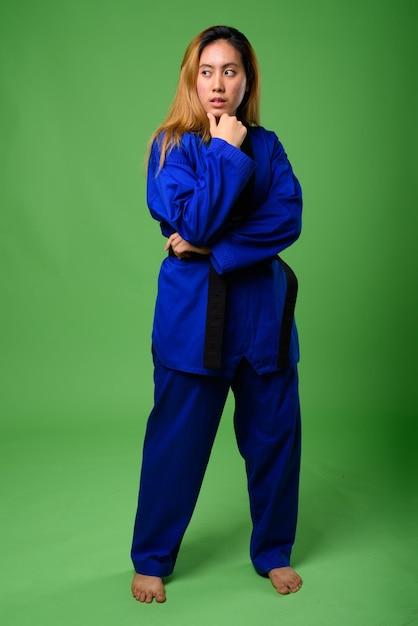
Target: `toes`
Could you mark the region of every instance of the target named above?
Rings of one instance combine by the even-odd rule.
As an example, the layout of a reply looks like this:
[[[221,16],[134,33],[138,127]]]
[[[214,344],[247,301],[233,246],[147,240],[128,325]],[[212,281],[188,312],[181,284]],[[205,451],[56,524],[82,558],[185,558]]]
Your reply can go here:
[[[134,598],[138,601],[140,600],[140,590],[136,589],[137,588],[132,588],[132,594]]]
[[[166,597],[165,594],[161,593],[157,593],[155,597],[156,602],[158,603],[162,603],[166,601]]]
[[[291,591],[294,592],[298,591],[301,588],[302,584],[302,579],[297,575],[296,575],[288,581],[288,585]]]
[[[270,579],[277,592],[283,595],[287,595],[290,593],[296,593],[302,586],[302,579],[291,567],[287,567],[273,569],[269,573]]]
[[[146,590],[134,588],[132,590],[132,594],[134,598],[138,601],[142,603],[148,603],[152,601],[153,595],[148,593]]]
[[[131,587],[133,597],[139,602],[149,604],[153,602],[154,598],[159,603],[165,602],[166,598],[162,579],[152,576],[148,576],[139,574],[135,574]]]

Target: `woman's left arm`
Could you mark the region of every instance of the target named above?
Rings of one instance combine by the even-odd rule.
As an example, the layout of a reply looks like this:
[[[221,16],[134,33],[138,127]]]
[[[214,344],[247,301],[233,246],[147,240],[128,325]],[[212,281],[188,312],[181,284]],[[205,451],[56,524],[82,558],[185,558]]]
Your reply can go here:
[[[245,220],[234,225],[215,243],[211,247],[212,256],[211,260],[217,272],[221,274],[253,265],[274,257],[297,240],[301,232],[302,202],[302,194],[300,184],[295,176],[282,146],[275,135],[271,161],[271,182],[267,197],[252,212]]]

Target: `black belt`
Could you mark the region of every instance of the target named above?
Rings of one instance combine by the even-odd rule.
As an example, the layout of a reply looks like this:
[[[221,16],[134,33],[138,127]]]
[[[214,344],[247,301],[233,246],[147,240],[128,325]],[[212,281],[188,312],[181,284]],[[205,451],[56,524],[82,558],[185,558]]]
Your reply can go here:
[[[204,353],[204,367],[210,369],[221,369],[222,363],[222,351],[226,303],[227,284],[226,277],[217,273],[210,263],[208,290],[208,297]],[[279,369],[288,366],[289,360],[290,344],[298,286],[297,278],[292,269],[281,258],[277,257],[286,274],[287,287],[281,322],[277,365]]]
[[[226,302],[227,285],[225,277],[217,273],[211,262],[210,264],[208,286],[208,296],[204,351],[204,367],[208,369],[220,369],[222,364],[222,351]]]
[[[208,295],[205,336],[204,353],[204,367],[208,369],[221,369],[222,349],[224,326],[227,288],[225,277],[217,273],[213,267],[212,263],[209,263]],[[191,252],[188,257],[183,257],[184,262],[193,259],[207,260],[209,256]],[[172,257],[176,256],[171,246],[168,248],[168,256]]]
[[[298,288],[298,283],[296,275],[290,267],[279,257],[277,257],[286,274],[286,279],[287,283],[285,300],[283,309],[279,345],[278,368],[288,367],[289,363],[290,342],[294,318],[294,312],[296,303]]]
[[[209,264],[208,295],[204,350],[204,367],[208,369],[221,369],[222,363],[222,350],[226,307],[227,285],[227,280],[226,276],[218,274],[211,263]],[[285,271],[287,285],[280,330],[278,357],[278,368],[285,368],[289,363],[289,358],[291,335],[298,289],[298,283],[297,278],[292,269],[278,255],[277,259]],[[205,260],[208,256],[194,253],[189,258]],[[174,252],[169,248],[169,256],[175,256]]]

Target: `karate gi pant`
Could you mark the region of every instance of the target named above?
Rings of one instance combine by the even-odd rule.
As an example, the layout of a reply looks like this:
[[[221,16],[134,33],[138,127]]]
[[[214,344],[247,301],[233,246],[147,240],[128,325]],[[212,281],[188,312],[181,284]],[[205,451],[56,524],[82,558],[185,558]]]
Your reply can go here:
[[[136,573],[161,577],[169,576],[173,571],[182,539],[193,513],[229,389],[233,391],[235,398],[234,427],[239,451],[245,461],[247,476],[251,516],[253,524],[250,546],[250,556],[256,571],[265,576],[272,568],[288,566],[295,537],[297,517],[301,438],[297,368],[294,366],[263,375],[258,375],[246,360],[242,361],[232,379],[219,376],[196,375],[166,368],[155,357],[155,404],[148,421],[144,443],[140,486],[131,555]]]

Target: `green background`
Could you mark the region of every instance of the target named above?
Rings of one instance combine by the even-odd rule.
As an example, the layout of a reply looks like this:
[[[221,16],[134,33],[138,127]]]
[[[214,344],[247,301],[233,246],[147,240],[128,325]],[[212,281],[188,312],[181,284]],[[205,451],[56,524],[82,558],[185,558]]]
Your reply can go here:
[[[416,194],[417,148],[417,4],[412,1],[345,0],[239,1],[210,5],[193,1],[85,0],[4,0],[0,10],[1,187],[0,192],[1,473],[0,592],[2,622],[8,626],[72,624],[240,625],[251,624],[386,626],[417,624],[416,382],[417,332]],[[130,596],[131,565],[129,555],[143,433],[153,394],[150,337],[158,266],[164,255],[159,229],[146,210],[143,159],[148,138],[162,119],[173,96],[185,46],[199,31],[218,22],[233,25],[246,33],[257,52],[262,72],[262,123],[280,136],[304,189],[304,230],[301,238],[285,256],[300,277],[297,313],[302,353],[300,368],[304,429],[300,519],[293,564],[305,580],[301,593],[283,599],[253,571],[248,558],[249,517],[243,466],[234,444],[229,400],[197,509],[182,548],[165,605],[139,606]]]

